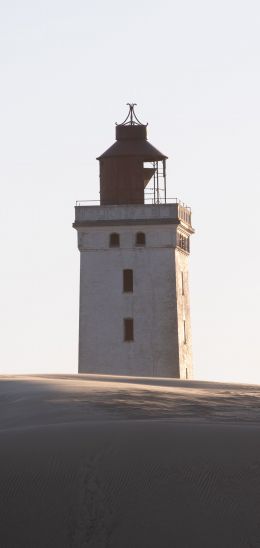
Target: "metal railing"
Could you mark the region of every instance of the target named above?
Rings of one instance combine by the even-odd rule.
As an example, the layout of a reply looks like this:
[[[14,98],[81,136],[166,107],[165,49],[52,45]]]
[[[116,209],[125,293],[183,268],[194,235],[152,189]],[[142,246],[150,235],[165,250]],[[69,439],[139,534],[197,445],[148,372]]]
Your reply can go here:
[[[146,205],[146,204],[157,205],[169,204],[176,203],[182,207],[188,209],[186,210],[190,210],[192,209],[183,202],[177,198],[167,198],[166,201],[162,200],[159,202],[155,201],[153,197],[149,198],[145,197],[145,199],[144,204],[137,203],[136,205]],[[97,206],[101,205],[100,200],[78,200],[77,199],[76,204],[77,207],[82,206]],[[126,205],[135,205],[134,203],[130,204],[125,204]],[[107,204],[108,205],[114,205],[112,204]],[[106,205],[106,204],[102,204],[102,205]],[[120,204],[120,205],[124,205],[124,204]]]

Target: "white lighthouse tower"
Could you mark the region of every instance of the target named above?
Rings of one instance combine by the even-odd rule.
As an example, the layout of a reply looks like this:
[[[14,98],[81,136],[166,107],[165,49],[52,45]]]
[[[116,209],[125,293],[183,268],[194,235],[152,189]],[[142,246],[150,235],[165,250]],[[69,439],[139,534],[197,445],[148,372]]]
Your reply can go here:
[[[116,126],[116,142],[98,158],[100,165],[100,205],[90,205],[83,202],[76,202],[74,227],[78,233],[78,245],[81,260],[80,273],[79,363],[79,373],[88,373],[185,378],[192,378],[191,329],[189,295],[189,268],[190,236],[194,231],[191,224],[191,212],[189,208],[177,200],[168,199],[166,193],[166,157],[147,141],[147,126],[140,123],[135,114],[133,104],[129,104],[129,114],[124,122]]]

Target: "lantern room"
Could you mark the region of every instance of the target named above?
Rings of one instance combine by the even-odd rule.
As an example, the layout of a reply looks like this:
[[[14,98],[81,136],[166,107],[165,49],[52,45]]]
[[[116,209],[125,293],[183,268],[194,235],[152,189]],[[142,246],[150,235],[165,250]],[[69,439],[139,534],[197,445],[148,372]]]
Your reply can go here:
[[[152,145],[147,139],[147,125],[141,123],[136,116],[134,108],[137,105],[128,103],[129,111],[125,120],[120,124],[116,124],[116,140],[113,145],[97,158],[100,163],[100,205],[117,205],[153,203],[166,203],[166,161],[167,157]]]

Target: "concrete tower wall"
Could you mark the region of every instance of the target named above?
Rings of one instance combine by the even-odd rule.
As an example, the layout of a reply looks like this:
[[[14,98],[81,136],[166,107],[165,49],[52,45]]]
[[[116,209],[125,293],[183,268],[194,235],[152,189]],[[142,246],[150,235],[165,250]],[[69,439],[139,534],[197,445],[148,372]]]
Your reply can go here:
[[[178,328],[179,354],[180,374],[180,378],[192,378],[192,348],[191,325],[190,303],[189,280],[189,255],[188,255],[176,247],[175,252],[176,289],[177,312]]]
[[[178,248],[178,233],[180,223],[177,204],[151,206],[147,205],[133,206],[100,206],[96,208],[76,208],[76,221],[74,226],[78,231],[78,244],[81,255],[80,288],[79,368],[79,372],[186,378],[191,378],[192,374],[190,320],[188,278],[188,253]],[[133,292],[124,292],[123,283],[123,272],[126,268],[133,271]],[[134,341],[124,341],[124,321],[127,317],[133,319]],[[111,233],[119,233],[120,241],[119,247],[109,247]],[[146,238],[145,245],[136,246],[136,236],[137,232],[143,232]]]

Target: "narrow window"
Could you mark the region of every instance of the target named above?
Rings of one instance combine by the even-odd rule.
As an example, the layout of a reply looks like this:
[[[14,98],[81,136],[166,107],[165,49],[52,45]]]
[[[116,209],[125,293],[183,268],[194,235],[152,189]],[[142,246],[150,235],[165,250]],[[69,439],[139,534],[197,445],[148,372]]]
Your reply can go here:
[[[190,251],[190,242],[189,237],[187,237],[179,233],[177,233],[177,246],[189,253]]]
[[[137,232],[136,235],[136,245],[139,246],[145,246],[146,242],[146,238],[145,233],[141,232]]]
[[[181,281],[182,291],[182,295],[186,294],[184,292],[184,274],[185,273],[181,272]]]
[[[184,340],[184,344],[188,343],[187,342],[186,333],[186,322],[187,321],[183,320],[183,330]]]
[[[124,341],[132,341],[134,340],[134,336],[133,319],[131,318],[125,318],[124,321]]]
[[[120,245],[120,235],[117,233],[111,233],[110,235],[109,242],[109,246],[112,247],[119,247]]]
[[[125,269],[124,271],[123,269],[123,291],[126,292],[130,293],[133,292],[133,270],[129,269]]]
[[[186,366],[186,379],[188,379],[188,370]]]

